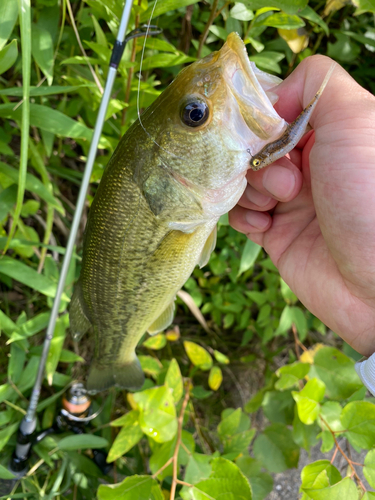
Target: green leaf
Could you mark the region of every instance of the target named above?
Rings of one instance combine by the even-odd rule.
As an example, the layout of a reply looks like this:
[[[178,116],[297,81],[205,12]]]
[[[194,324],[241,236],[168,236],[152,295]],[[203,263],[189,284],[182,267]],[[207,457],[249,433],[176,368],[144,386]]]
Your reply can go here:
[[[126,453],[138,443],[143,436],[143,433],[139,425],[139,412],[134,410],[125,415],[126,421],[123,418],[123,426],[121,430],[115,439],[108,453],[107,462],[112,462]],[[110,425],[114,425],[113,421]]]
[[[56,284],[30,267],[21,262],[6,256],[3,256],[0,260],[0,272],[32,288],[32,289],[50,297],[54,297],[56,290]],[[66,295],[64,299],[67,299]]]
[[[52,385],[53,377],[57,367],[60,357],[66,334],[66,330],[69,324],[68,314],[66,314],[57,319],[53,337],[51,341],[46,363],[46,377],[49,385]]]
[[[18,430],[19,424],[18,422],[17,422],[5,428],[0,431],[0,451],[4,448],[11,436]]]
[[[314,359],[314,363],[311,369],[310,376],[316,376],[322,380],[326,386],[326,393],[329,398],[338,400],[348,398],[356,391],[362,387],[361,382],[354,368],[354,361],[333,347],[324,347],[316,352]]]
[[[361,52],[361,48],[348,36],[336,31],[335,33],[335,37],[337,41],[333,44],[328,42],[328,48],[327,55],[341,62],[349,63],[356,60]]]
[[[247,478],[250,483],[253,495],[253,500],[262,500],[266,498],[273,488],[273,480],[270,474],[261,472],[261,464],[256,460],[247,456],[243,456],[236,460],[236,464]]]
[[[277,423],[288,424],[286,425],[292,424],[294,416],[294,411],[295,403],[292,396],[291,392],[288,390],[282,392],[276,391],[267,391],[264,396],[262,403],[263,410],[266,416],[271,422]]]
[[[36,87],[30,86],[30,97],[47,96],[51,95],[55,95],[63,93],[73,93],[77,90],[83,88],[92,87],[96,88],[95,84],[88,82],[85,84],[69,86],[50,86],[48,87],[44,86]],[[0,95],[22,97],[23,90],[19,87],[12,87],[10,88],[0,89]]]
[[[209,370],[211,367],[213,362],[210,354],[204,348],[193,342],[188,341],[184,341],[183,343],[186,352],[190,360],[193,365],[198,367],[203,370]]]
[[[26,190],[38,195],[38,196],[58,210],[60,213],[64,214],[64,210],[59,202],[48,190],[38,178],[31,174],[27,173],[25,180],[25,186]],[[18,183],[19,179],[19,172],[14,168],[0,161],[0,165],[1,173],[5,175],[10,178],[13,182]]]
[[[324,403],[321,407],[320,415],[328,425],[330,429],[336,432],[343,431],[344,429],[341,423],[341,419],[342,409],[341,405],[337,402],[329,401]],[[323,429],[327,429],[326,428],[323,422],[322,427]]]
[[[140,19],[141,23],[142,22],[148,21],[153,11],[153,18],[157,17],[167,12],[194,4],[200,0],[163,0],[162,2],[155,0],[148,4],[147,10],[142,13]],[[156,2],[156,6],[154,12],[153,9]]]
[[[329,460],[319,460],[308,465],[303,468],[301,474],[302,484],[302,488],[317,489],[323,488],[327,486],[336,484],[342,479],[340,474],[337,468],[332,465]]]
[[[214,350],[214,354],[215,358],[218,363],[224,364],[226,365],[230,363],[230,361],[228,357],[222,353],[216,350]]]
[[[140,362],[143,371],[147,374],[155,378],[160,372],[162,368],[162,366],[159,360],[150,356],[139,356],[138,358]]]
[[[201,481],[181,495],[184,500],[246,500],[252,500],[252,492],[248,481],[237,466],[232,462],[223,458],[214,458],[211,463],[212,469],[210,477]]]
[[[24,366],[26,358],[26,354],[24,350],[19,347],[15,342],[11,346],[10,354],[10,358],[8,366],[8,377],[13,383],[17,385],[20,379]]]
[[[158,334],[150,337],[145,341],[144,341],[142,345],[147,348],[154,350],[159,350],[166,346],[167,341],[164,333],[160,333]]]
[[[367,454],[364,461],[364,465],[363,472],[366,479],[370,485],[370,486],[374,488],[375,486],[375,450],[370,450]]]
[[[272,0],[271,4],[278,9],[282,10],[288,14],[294,14],[301,10],[305,8],[309,0]],[[264,7],[268,7],[269,9],[270,4],[269,0],[247,0],[243,2],[250,7],[248,8],[255,9],[260,9]]]
[[[327,36],[329,36],[329,30],[328,26],[323,20],[311,7],[307,6],[306,6],[303,10],[299,12],[299,16],[300,16],[320,26],[324,31]]]
[[[172,359],[169,366],[165,379],[165,384],[172,392],[173,398],[175,403],[177,404],[181,398],[183,394],[183,382],[181,372],[178,363],[176,359]]]
[[[14,39],[0,51],[0,74],[5,73],[9,68],[13,66],[17,59],[18,53],[17,40]]]
[[[210,371],[209,375],[208,384],[211,389],[215,391],[216,391],[220,388],[223,378],[222,372],[220,368],[217,366],[213,366]]]
[[[90,141],[92,136],[92,130],[81,123],[74,120],[61,112],[50,107],[37,104],[30,104],[30,124],[43,130],[51,132],[59,136]],[[0,104],[0,116],[18,120],[21,117],[24,104],[16,110],[14,112],[14,103],[9,104]]]
[[[365,12],[370,12],[374,13],[375,11],[375,1],[373,0],[357,0],[356,4],[357,8],[355,15],[359,15]]]
[[[328,487],[321,489],[302,488],[302,491],[306,493],[311,500],[344,500],[358,500],[358,493],[356,485],[354,481],[348,477],[337,483]]]
[[[303,389],[298,393],[294,391],[292,393],[293,397],[297,404],[298,415],[301,421],[302,422],[307,425],[311,425],[315,421],[319,414],[320,410],[319,402],[323,399],[325,392],[325,384],[316,378],[314,378],[309,380]]]
[[[97,496],[98,500],[116,500],[120,499],[123,500],[164,500],[164,497],[160,489],[158,482],[150,476],[142,475],[144,476],[132,475],[120,483],[111,485],[100,485],[97,492]]]
[[[230,11],[230,16],[235,19],[243,21],[249,21],[253,19],[254,18],[254,14],[251,9],[250,11],[243,3],[237,2],[234,6]]]
[[[184,481],[191,484],[195,484],[209,477],[211,473],[212,469],[210,463],[213,457],[197,453],[192,453],[189,457],[185,472]]]
[[[272,472],[282,472],[288,468],[297,467],[299,458],[299,447],[294,443],[291,431],[285,426],[281,424],[273,424],[264,430],[264,432],[257,437],[254,443],[253,448],[255,458],[261,462],[265,468]]]
[[[296,444],[303,448],[308,452],[309,452],[311,448],[317,444],[318,434],[320,430],[317,424],[309,425],[304,425],[299,418],[297,408],[295,408],[295,413],[293,423],[293,438]]]
[[[296,384],[307,375],[310,369],[310,365],[307,363],[295,362],[295,363],[281,367],[275,373],[281,378],[275,383],[275,388],[279,390],[284,390],[293,386]]]
[[[0,5],[0,50],[4,47],[12,32],[18,17],[18,6],[16,0],[1,0]]]
[[[139,424],[143,432],[157,442],[160,443],[172,440],[177,431],[177,423],[176,412],[173,397],[168,387],[163,386],[149,389],[141,392],[135,393],[133,397],[140,409]]]
[[[11,479],[16,479],[16,477],[6,468],[2,465],[0,465],[0,479],[10,480]],[[11,498],[11,497],[12,496],[8,497]],[[0,27],[1,29],[1,25]]]
[[[103,448],[108,446],[108,441],[102,437],[91,434],[76,434],[69,436],[65,437],[60,440],[57,445],[59,449],[64,451],[73,450],[87,449],[98,448]]]
[[[375,405],[369,402],[355,401],[346,405],[341,414],[341,424],[346,430],[345,435],[353,446],[359,447],[365,449],[370,449],[375,446]]]
[[[262,248],[261,246],[255,243],[248,239],[243,250],[241,257],[240,265],[239,270],[237,276],[239,276],[251,268],[254,264]],[[236,4],[236,6],[238,5],[240,4]]]
[[[52,38],[50,32],[42,28],[35,24],[33,24],[32,29],[32,54],[37,64],[47,78],[48,85],[51,85],[53,80],[53,67],[54,63],[53,44]]]
[[[298,300],[297,296],[295,295],[285,281],[280,277],[281,293],[286,303],[290,305],[296,303]]]
[[[285,29],[297,29],[306,25],[301,18],[296,15],[289,15],[285,13],[279,13],[275,13],[269,16],[262,20],[260,24],[276,28]]]

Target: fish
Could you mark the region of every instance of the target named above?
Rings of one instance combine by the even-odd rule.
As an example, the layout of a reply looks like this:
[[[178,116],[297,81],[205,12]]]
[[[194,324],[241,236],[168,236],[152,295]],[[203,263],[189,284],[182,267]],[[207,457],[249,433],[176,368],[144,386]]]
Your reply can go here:
[[[86,384],[87,392],[94,394],[113,386],[135,390],[140,389],[144,382],[144,375],[135,351],[138,343],[146,332],[153,335],[167,328],[173,320],[176,294],[188,279],[196,265],[203,267],[208,261],[216,243],[217,223],[220,217],[236,205],[247,185],[246,177],[253,151],[258,151],[281,136],[289,126],[273,107],[278,97],[271,91],[282,80],[260,70],[250,61],[244,44],[239,35],[233,32],[219,51],[214,52],[184,68],[154,102],[132,125],[121,139],[104,172],[90,210],[84,234],[81,272],[73,293],[70,309],[70,328],[75,340],[79,340],[89,329],[94,332],[95,350]]]
[[[310,102],[292,123],[288,125],[286,129],[280,137],[274,141],[267,144],[257,153],[253,155],[250,161],[250,166],[253,171],[257,171],[274,162],[288,153],[295,147],[302,138],[309,126],[309,121],[314,110],[335,68],[336,64],[334,61],[330,67],[320,87]]]

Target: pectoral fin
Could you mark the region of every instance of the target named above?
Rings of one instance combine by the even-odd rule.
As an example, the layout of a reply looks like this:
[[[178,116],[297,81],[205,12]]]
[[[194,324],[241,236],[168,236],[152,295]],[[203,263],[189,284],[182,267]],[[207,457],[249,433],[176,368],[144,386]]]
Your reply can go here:
[[[174,316],[175,304],[174,299],[163,312],[149,327],[147,331],[151,336],[162,331],[168,327],[172,323]]]
[[[207,264],[210,258],[210,256],[216,245],[217,237],[217,226],[215,226],[215,227],[209,236],[202,250],[202,252],[198,262],[199,267],[201,268]]]

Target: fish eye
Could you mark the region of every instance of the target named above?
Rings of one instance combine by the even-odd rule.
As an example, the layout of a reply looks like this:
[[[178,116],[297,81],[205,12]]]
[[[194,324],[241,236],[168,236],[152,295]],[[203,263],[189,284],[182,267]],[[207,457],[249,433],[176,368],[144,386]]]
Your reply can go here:
[[[182,107],[181,114],[181,118],[184,124],[188,125],[190,127],[197,127],[201,125],[207,121],[209,114],[209,110],[207,105],[205,102],[196,100],[198,101],[189,102]]]
[[[252,162],[253,166],[257,167],[259,166],[261,162],[260,160],[255,158]]]

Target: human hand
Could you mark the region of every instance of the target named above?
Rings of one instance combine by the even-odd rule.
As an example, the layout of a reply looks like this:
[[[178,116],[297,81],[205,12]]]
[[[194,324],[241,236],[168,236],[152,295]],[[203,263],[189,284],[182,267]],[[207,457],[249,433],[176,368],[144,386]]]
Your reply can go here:
[[[257,172],[247,171],[248,186],[238,205],[229,213],[229,221],[235,229],[245,234],[253,241],[263,246],[279,270],[282,277],[305,306],[315,315],[363,355],[371,355],[375,350],[375,97],[358,85],[343,68],[337,65],[319,101],[310,121],[314,131],[309,132],[288,156]],[[332,62],[328,57],[314,56],[304,60],[298,67],[276,90],[280,98],[275,108],[286,121],[292,122],[310,101],[322,82]]]

